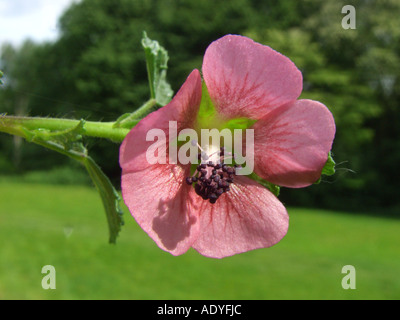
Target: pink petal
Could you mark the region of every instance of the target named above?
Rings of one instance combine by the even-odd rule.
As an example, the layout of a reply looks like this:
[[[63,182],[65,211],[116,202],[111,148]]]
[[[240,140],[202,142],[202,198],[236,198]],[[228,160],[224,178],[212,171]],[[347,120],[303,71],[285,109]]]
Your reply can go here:
[[[220,197],[214,205],[200,199],[198,210],[200,219],[200,227],[201,233],[192,247],[205,256],[215,258],[221,258],[259,248],[269,247],[280,241],[286,234],[288,227],[288,216],[285,208],[279,200],[268,190],[252,180],[242,176],[237,176],[234,183],[231,186],[231,190]]]
[[[190,201],[187,201],[187,195],[191,187],[184,183],[185,177],[189,175],[189,165],[184,168],[179,165],[163,164],[149,164],[146,158],[146,151],[155,141],[146,141],[147,132],[152,129],[162,129],[166,136],[165,147],[168,151],[169,138],[168,127],[170,121],[178,121],[178,133],[182,128],[191,128],[196,118],[201,98],[201,78],[198,70],[194,70],[189,76],[177,94],[169,104],[150,114],[140,121],[129,133],[124,140],[120,148],[120,165],[122,169],[121,185],[124,202],[138,223],[161,248],[175,255],[183,254],[190,246],[196,237],[197,230],[196,217],[190,209]]]
[[[199,228],[197,213],[192,207],[188,194],[192,187],[184,183],[184,178],[190,174],[189,168],[185,170],[179,166],[175,165],[153,165],[152,167],[136,172],[127,172],[122,175],[122,195],[125,203],[136,221],[141,227],[157,244],[162,249],[169,252],[174,255],[179,255],[185,253],[191,246],[198,236]]]
[[[261,45],[246,37],[235,35],[227,35],[211,43],[205,54],[202,68],[203,74],[210,96],[219,112],[226,118],[248,117],[254,119],[259,119],[275,108],[294,101],[298,98],[302,90],[302,74],[291,60],[267,46]]]
[[[277,109],[256,123],[254,129],[255,172],[263,178],[272,183],[282,186],[299,188],[307,186],[317,181],[320,177],[322,169],[327,160],[328,154],[331,149],[335,133],[335,124],[331,112],[320,102],[309,100],[299,100],[294,103]]]
[[[150,166],[146,158],[146,152],[150,146],[154,144],[154,141],[146,141],[146,135],[150,129],[160,129],[164,131],[168,142],[169,132],[169,121],[177,121],[178,127],[177,129],[178,133],[183,129],[188,128],[192,128],[197,114],[201,99],[201,77],[198,70],[193,70],[185,82],[169,104],[148,115],[137,124],[128,134],[121,145],[120,150],[120,165],[124,172],[128,172],[141,170]],[[165,145],[165,150],[168,150],[168,145]]]

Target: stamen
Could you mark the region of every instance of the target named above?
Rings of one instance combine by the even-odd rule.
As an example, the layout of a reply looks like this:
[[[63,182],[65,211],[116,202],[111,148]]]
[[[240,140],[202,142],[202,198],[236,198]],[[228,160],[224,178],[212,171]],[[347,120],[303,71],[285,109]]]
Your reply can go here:
[[[223,193],[230,191],[230,184],[234,182],[235,171],[242,168],[238,165],[231,166],[224,163],[224,155],[235,158],[222,147],[217,153],[220,155],[219,162],[208,161],[200,163],[197,167],[192,177],[187,177],[185,182],[190,185],[194,184],[195,191],[202,199],[207,200],[213,205]],[[211,155],[207,155],[201,148],[195,140],[192,140],[192,144],[198,146],[201,151],[198,153],[198,159],[204,161],[210,159]]]
[[[196,146],[200,149],[201,153],[198,154],[198,160],[208,160],[209,158],[209,157],[202,147],[199,144],[197,140],[194,139],[192,140],[191,141],[192,146]]]
[[[209,158],[209,157],[203,150],[201,153],[201,159],[206,160],[210,159]]]

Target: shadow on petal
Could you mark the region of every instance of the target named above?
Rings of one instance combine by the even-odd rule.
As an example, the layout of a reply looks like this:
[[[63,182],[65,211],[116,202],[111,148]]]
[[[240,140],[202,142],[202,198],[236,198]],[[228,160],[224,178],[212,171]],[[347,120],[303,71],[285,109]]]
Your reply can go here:
[[[157,235],[164,247],[173,254],[180,254],[182,250],[186,251],[190,247],[193,242],[193,237],[196,233],[193,227],[197,225],[198,219],[191,208],[191,200],[188,194],[191,187],[186,185],[182,185],[174,198],[168,199],[160,199],[158,203],[158,214],[153,217],[152,224],[152,229]]]

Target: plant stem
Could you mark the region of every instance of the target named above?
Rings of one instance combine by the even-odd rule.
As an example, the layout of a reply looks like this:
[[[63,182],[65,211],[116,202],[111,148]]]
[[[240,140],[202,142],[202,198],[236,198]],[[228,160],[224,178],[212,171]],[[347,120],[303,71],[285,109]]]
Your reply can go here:
[[[44,129],[55,131],[60,131],[75,128],[80,122],[80,120],[61,119],[53,118],[27,117],[7,116],[0,116],[0,130],[7,133],[19,135],[20,128],[24,128],[29,130]],[[122,142],[123,140],[130,130],[125,128],[113,128],[114,122],[103,122],[85,121],[83,127],[85,136],[102,138],[106,138],[116,142]]]
[[[156,108],[157,102],[155,99],[150,99],[148,101],[135,111],[130,114],[129,119],[129,120],[140,119],[144,118],[144,117]]]

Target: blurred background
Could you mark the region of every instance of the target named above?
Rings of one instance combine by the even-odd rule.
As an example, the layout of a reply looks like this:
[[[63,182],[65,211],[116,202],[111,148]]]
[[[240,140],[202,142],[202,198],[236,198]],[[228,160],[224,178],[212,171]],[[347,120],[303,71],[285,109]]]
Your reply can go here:
[[[143,30],[167,49],[170,57],[167,77],[176,93],[193,68],[201,69],[203,53],[211,42],[228,33],[245,35],[286,55],[302,70],[304,81],[302,97],[321,101],[331,110],[336,120],[337,132],[332,151],[337,165],[336,174],[311,187],[293,190],[282,187],[280,198],[289,209],[291,224],[288,236],[274,248],[251,252],[218,261],[201,257],[194,251],[176,258],[158,249],[125,212],[126,223],[116,246],[108,246],[105,220],[100,201],[83,168],[65,157],[17,138],[0,134],[0,298],[67,298],[190,299],[359,298],[400,299],[398,234],[400,230],[400,212],[398,166],[400,159],[400,2],[396,0],[373,1],[303,0],[225,0],[100,0],[60,1],[0,0],[0,68],[4,73],[3,84],[0,88],[0,114],[63,117],[78,119],[113,121],[122,113],[131,112],[148,100],[149,92],[144,53],[141,44]],[[118,145],[108,141],[86,140],[91,155],[118,187],[119,183]],[[52,292],[40,288],[40,266],[53,263],[59,268],[60,286]],[[341,288],[341,266],[352,263],[360,273],[360,286],[354,291]],[[356,8],[356,29],[342,29],[342,7],[349,4]],[[25,31],[28,37],[16,38]]]

